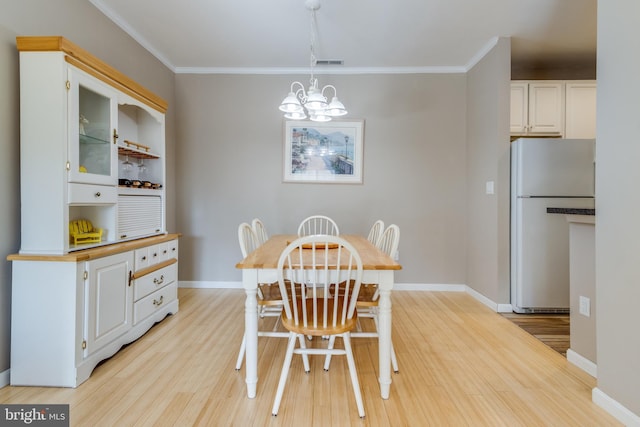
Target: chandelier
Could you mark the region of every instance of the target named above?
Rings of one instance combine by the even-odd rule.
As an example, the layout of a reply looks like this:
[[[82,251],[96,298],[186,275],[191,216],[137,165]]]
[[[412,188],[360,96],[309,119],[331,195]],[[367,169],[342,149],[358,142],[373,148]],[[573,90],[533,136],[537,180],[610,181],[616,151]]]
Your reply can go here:
[[[325,122],[329,121],[334,117],[342,116],[347,114],[345,107],[337,98],[337,89],[332,85],[326,85],[320,90],[318,85],[318,81],[314,75],[314,71],[317,61],[315,54],[315,49],[317,32],[316,23],[316,11],[320,8],[320,4],[319,0],[306,0],[305,5],[310,12],[311,16],[310,55],[310,77],[308,89],[305,92],[305,87],[302,83],[295,81],[291,84],[290,91],[278,108],[285,113],[284,117],[288,119],[301,120],[306,119],[308,114],[310,120],[320,122]],[[329,92],[333,89],[333,96],[328,103],[325,91]]]

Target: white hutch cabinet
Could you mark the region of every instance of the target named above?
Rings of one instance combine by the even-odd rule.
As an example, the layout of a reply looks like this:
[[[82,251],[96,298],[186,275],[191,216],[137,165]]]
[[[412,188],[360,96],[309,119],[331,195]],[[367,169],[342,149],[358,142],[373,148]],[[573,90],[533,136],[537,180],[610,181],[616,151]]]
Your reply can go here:
[[[75,387],[87,379],[96,365],[145,333],[153,324],[178,311],[177,284],[178,252],[178,234],[167,234],[165,219],[165,122],[166,102],[92,55],[61,37],[17,37],[17,47],[20,53],[21,175],[21,247],[19,253],[7,257],[12,263],[12,312],[11,385],[23,385]],[[88,233],[88,223],[95,229]]]

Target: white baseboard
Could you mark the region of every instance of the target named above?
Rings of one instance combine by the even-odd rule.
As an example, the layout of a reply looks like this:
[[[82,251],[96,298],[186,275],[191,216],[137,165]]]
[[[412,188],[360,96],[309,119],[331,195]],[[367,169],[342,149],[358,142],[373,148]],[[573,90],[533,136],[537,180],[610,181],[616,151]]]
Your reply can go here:
[[[191,288],[214,289],[242,289],[242,282],[238,281],[238,282],[212,281],[179,281],[178,286],[180,288]]]
[[[409,283],[396,283],[392,289],[400,291],[437,291],[460,292],[465,292],[467,286],[463,284],[431,284]]]
[[[470,287],[465,285],[465,291],[474,298],[491,309],[496,312],[512,312],[512,308],[511,304],[506,304],[496,303],[480,293]]]
[[[568,361],[584,371],[593,377],[597,379],[597,365],[590,360],[584,357],[571,349],[568,349],[566,355]]]
[[[435,284],[413,283],[396,283],[394,286],[394,291],[434,291],[457,292],[465,292],[494,311],[499,312],[512,312],[511,304],[504,304],[496,303],[486,297],[468,286],[464,284]],[[179,288],[220,289],[242,289],[242,282],[238,281],[179,281]]]
[[[10,382],[10,369],[8,369],[0,373],[0,388],[7,386]]]
[[[592,401],[602,408],[626,426],[629,427],[640,427],[640,417],[603,392],[597,387],[592,390]]]
[[[394,285],[394,291],[410,291],[414,290],[423,291],[440,291],[461,292],[465,292],[468,286],[461,284],[425,284],[403,283],[398,283]],[[223,281],[179,281],[178,287],[182,288],[223,289],[243,289],[242,282],[238,281],[231,281],[227,282]]]

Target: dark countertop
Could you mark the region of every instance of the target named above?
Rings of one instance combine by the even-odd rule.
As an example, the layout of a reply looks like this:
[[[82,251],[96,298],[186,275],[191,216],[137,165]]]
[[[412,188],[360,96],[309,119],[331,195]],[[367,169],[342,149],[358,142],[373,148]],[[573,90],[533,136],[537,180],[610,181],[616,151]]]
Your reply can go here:
[[[547,213],[554,214],[558,214],[579,215],[595,215],[595,209],[575,208],[561,208],[547,207]]]

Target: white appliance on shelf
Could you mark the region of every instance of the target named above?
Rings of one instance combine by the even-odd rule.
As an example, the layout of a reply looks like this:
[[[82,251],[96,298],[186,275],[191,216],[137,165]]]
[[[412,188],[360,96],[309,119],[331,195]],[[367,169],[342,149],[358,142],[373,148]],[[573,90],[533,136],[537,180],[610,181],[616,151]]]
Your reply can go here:
[[[511,306],[515,313],[561,313],[569,311],[569,225],[564,214],[548,213],[549,208],[595,209],[595,139],[556,139],[522,138],[513,142],[511,148]]]

